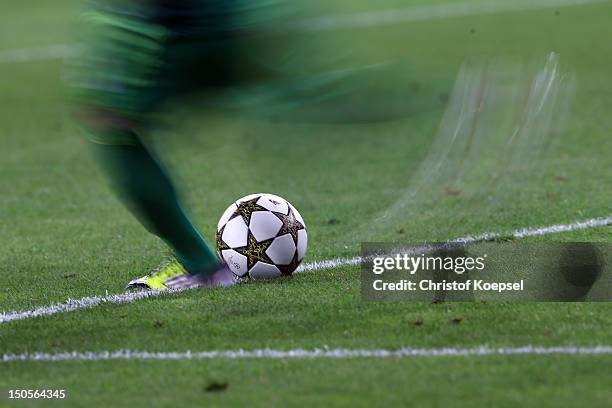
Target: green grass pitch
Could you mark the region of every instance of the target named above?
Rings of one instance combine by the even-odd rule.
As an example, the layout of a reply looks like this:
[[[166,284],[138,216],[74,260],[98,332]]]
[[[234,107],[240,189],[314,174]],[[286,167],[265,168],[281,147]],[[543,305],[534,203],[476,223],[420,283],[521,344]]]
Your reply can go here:
[[[270,192],[286,197],[301,211],[309,227],[309,249],[305,263],[355,255],[361,240],[432,242],[488,231],[502,232],[612,215],[612,123],[610,112],[612,107],[610,2],[596,4],[409,22],[333,33],[339,43],[351,44],[362,63],[401,60],[407,67],[397,90],[395,78],[382,78],[376,86],[393,96],[372,98],[384,113],[406,106],[405,114],[385,120],[347,123],[342,121],[278,121],[210,109],[192,101],[173,109],[172,126],[157,131],[171,168],[177,176],[194,217],[211,240],[218,217],[232,200],[252,192]],[[612,345],[612,308],[609,303],[405,303],[379,304],[362,302],[359,295],[359,266],[345,266],[268,282],[256,282],[224,290],[193,291],[134,302],[0,324],[0,353],[120,350],[181,351],[322,348],[378,349],[455,347],[582,346]],[[445,406],[609,406],[612,402],[610,379],[612,355],[514,356],[251,360],[24,362],[0,363],[0,393],[13,388],[66,388],[72,406],[382,406],[386,405]],[[85,296],[120,293],[126,282],[157,266],[167,250],[132,218],[111,194],[65,108],[61,60],[46,59],[15,63],[0,61],[0,312],[28,309]],[[564,68],[575,76],[576,85],[570,118],[551,149],[539,158],[538,178],[519,166],[485,198],[470,184],[431,200],[431,193],[405,203],[405,194],[431,148],[459,68],[466,59],[542,57],[552,50],[559,54]],[[0,55],[5,50],[71,43],[71,24],[80,7],[76,1],[58,0],[48,3],[29,0],[3,5],[0,17]],[[528,239],[551,241],[612,241],[610,225]],[[335,1],[327,11],[341,13],[428,4],[434,2],[389,0],[382,3]],[[388,222],[373,226],[384,208],[396,208]],[[343,105],[346,116],[364,107],[360,101]],[[0,406],[21,406],[0,394]],[[223,384],[217,392],[206,390],[213,383]],[[43,406],[44,401],[30,401],[28,406]],[[476,182],[486,176],[471,174]]]

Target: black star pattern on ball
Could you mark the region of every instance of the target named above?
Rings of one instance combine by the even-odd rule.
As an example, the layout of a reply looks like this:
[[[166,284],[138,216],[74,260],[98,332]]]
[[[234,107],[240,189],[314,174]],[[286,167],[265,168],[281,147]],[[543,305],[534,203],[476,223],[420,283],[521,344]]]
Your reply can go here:
[[[230,247],[223,241],[222,236],[225,229],[225,226],[224,226],[216,232],[216,245],[219,255],[221,254],[222,250],[230,249]]]
[[[237,216],[241,216],[247,226],[249,226],[252,213],[258,211],[268,211],[266,208],[256,203],[262,197],[258,196],[250,200],[243,201],[237,205],[237,209],[235,210],[230,218],[230,220]]]
[[[283,224],[280,230],[277,234],[277,236],[281,236],[285,234],[289,234],[291,235],[296,246],[298,241],[298,230],[304,230],[305,226],[299,221],[297,219],[291,207],[288,207],[288,214],[281,213],[272,211],[273,214],[282,221]]]
[[[300,263],[300,261],[298,261],[298,256],[296,251],[289,265],[276,265],[283,275],[290,275],[296,270]]]
[[[247,258],[247,270],[250,271],[253,266],[259,261],[272,265],[274,265],[274,263],[269,257],[266,252],[271,243],[272,243],[273,239],[258,242],[253,235],[249,229],[247,240],[247,245],[242,247],[232,248],[237,252],[243,255]]]

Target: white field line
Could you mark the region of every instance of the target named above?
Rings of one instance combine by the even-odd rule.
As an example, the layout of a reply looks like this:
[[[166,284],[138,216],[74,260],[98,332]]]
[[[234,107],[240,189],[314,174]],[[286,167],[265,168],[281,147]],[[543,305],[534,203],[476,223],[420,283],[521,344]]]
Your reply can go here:
[[[576,6],[607,2],[607,0],[483,0],[476,2],[458,2],[408,7],[404,8],[375,11],[363,12],[340,16],[319,17],[300,21],[290,27],[283,27],[286,31],[309,32],[318,32],[342,29],[372,27],[386,25],[410,22],[452,18],[491,14],[498,14],[508,12],[516,12],[570,6]]]
[[[606,355],[612,354],[612,346],[599,346],[591,347],[569,346],[546,347],[530,346],[507,348],[492,348],[485,346],[470,348],[450,348],[428,349],[406,347],[397,349],[309,349],[275,350],[271,349],[214,351],[158,352],[137,351],[127,350],[92,352],[62,352],[53,354],[47,353],[5,354],[0,357],[0,362],[49,361],[55,362],[64,361],[135,360],[193,360],[216,359],[312,359],[385,358],[430,357],[482,356],[509,355]]]
[[[410,22],[493,14],[570,6],[576,6],[607,2],[611,0],[482,0],[456,3],[458,2],[429,5],[415,6],[396,9],[363,12],[345,15],[322,17],[306,19],[274,29],[275,32],[317,32],[343,29],[369,27]],[[18,63],[54,59],[61,59],[71,57],[77,53],[78,44],[57,44],[44,47],[27,48],[0,50],[0,64],[7,63]]]
[[[105,304],[124,304],[147,298],[176,293],[190,289],[178,289],[180,290],[131,292],[111,295],[86,297],[79,299],[69,299],[65,302],[40,307],[30,310],[12,311],[0,313],[0,323],[4,323],[37,317],[51,315],[96,307]],[[493,232],[489,232],[478,235],[460,237],[444,242],[445,244],[458,243],[466,244],[483,241],[497,237],[511,236],[517,238],[531,237],[604,226],[612,224],[612,216],[598,218],[567,224],[561,224],[538,228],[519,229],[507,234]],[[356,265],[361,262],[361,256],[351,258],[342,258],[305,264],[300,266],[296,272],[308,272],[336,268],[336,267]]]
[[[57,44],[48,46],[28,48],[20,48],[16,49],[0,50],[0,64],[29,62],[46,60],[61,59],[69,58],[75,55],[78,50],[78,46],[75,44]]]
[[[516,239],[520,239],[528,237],[540,236],[552,234],[572,231],[599,227],[603,226],[612,225],[612,215],[605,217],[597,218],[566,224],[560,224],[537,228],[526,228],[513,231],[509,234],[497,233],[483,233],[478,235],[462,237],[449,242],[469,243],[488,240],[500,237],[511,236]]]

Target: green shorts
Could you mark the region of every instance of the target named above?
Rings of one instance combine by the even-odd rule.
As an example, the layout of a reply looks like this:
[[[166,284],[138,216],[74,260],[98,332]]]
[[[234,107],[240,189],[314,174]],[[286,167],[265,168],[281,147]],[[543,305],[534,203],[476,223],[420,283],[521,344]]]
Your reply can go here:
[[[160,107],[170,99],[185,93],[226,90],[222,104],[240,108],[246,107],[252,112],[262,108],[275,112],[293,109],[311,101],[316,101],[338,94],[337,89],[329,89],[330,85],[346,74],[345,70],[329,71],[328,59],[322,60],[326,72],[318,73],[317,56],[309,33],[292,37],[277,29],[281,25],[290,25],[289,21],[304,14],[304,7],[298,9],[294,0],[100,0],[81,16],[82,39],[79,55],[73,62],[67,76],[73,103],[77,111],[92,112],[108,112],[126,122],[139,127],[148,126]],[[95,140],[102,143],[116,143],[111,140]]]
[[[244,39],[248,30],[279,18],[280,9],[276,0],[259,0],[255,9],[253,1],[240,0],[116,0],[96,3],[81,18],[81,43],[79,55],[70,66],[68,80],[73,101],[80,107],[111,111],[131,120],[143,120],[169,98],[185,92],[233,84],[250,76],[257,77],[257,63],[250,61]]]

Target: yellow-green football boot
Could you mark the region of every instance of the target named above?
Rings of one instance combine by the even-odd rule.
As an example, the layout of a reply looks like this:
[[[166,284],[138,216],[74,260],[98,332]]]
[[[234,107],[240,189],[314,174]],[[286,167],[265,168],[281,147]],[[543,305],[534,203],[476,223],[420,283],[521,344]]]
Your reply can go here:
[[[224,265],[220,265],[216,271],[207,275],[191,274],[175,259],[168,259],[152,272],[146,276],[130,281],[125,289],[152,289],[157,290],[184,289],[196,287],[225,287],[234,285],[237,281],[235,275]]]

